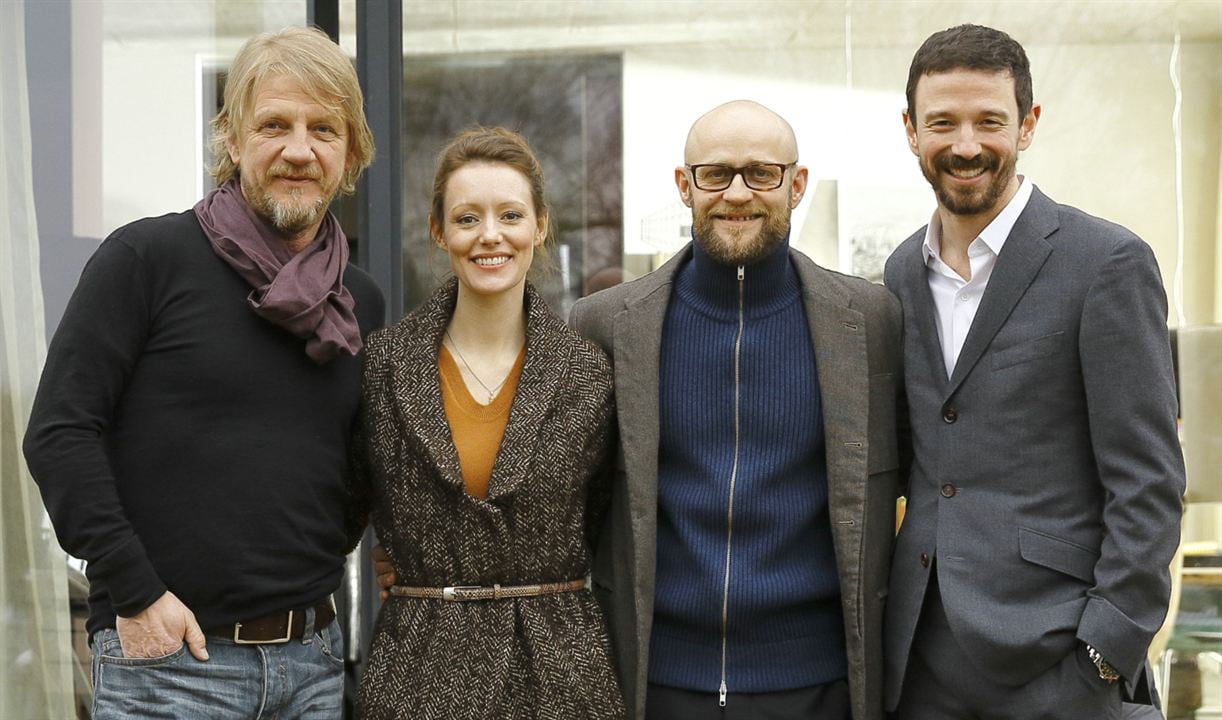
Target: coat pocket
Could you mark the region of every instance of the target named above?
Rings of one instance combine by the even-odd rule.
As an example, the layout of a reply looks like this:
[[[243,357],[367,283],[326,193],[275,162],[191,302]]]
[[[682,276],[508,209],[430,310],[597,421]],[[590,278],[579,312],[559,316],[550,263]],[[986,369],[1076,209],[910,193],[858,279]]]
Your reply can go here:
[[[993,352],[991,356],[991,366],[993,370],[999,370],[1055,354],[1060,350],[1064,339],[1064,331],[1059,331],[1031,340],[1022,342],[1007,348]]]
[[[1019,527],[1019,547],[1021,557],[1027,561],[1063,573],[1089,584],[1094,582],[1094,568],[1100,556],[1098,552],[1084,546],[1035,530]]]

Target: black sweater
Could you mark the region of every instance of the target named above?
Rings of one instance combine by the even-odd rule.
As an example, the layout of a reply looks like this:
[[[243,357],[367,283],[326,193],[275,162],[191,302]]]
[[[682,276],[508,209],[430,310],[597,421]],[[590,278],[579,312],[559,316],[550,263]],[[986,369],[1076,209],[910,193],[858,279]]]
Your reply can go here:
[[[51,344],[23,447],[62,547],[87,561],[91,585],[89,632],[114,625],[115,612],[128,617],[146,608],[168,589],[176,594],[206,627],[309,605],[338,588],[344,563],[347,455],[350,430],[359,403],[362,354],[317,366],[304,352],[304,341],[256,315],[246,303],[251,287],[214,254],[192,211],[137,221],[114,232],[89,260]],[[370,276],[349,265],[343,281],[354,297],[362,335],[383,324],[384,301]]]

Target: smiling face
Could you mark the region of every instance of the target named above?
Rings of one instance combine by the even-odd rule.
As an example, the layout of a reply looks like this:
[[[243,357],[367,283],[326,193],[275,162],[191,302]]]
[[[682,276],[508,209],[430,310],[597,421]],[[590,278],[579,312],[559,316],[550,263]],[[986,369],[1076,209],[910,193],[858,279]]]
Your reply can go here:
[[[688,167],[675,168],[675,179],[682,201],[692,209],[694,240],[716,261],[729,265],[751,264],[769,255],[783,242],[790,229],[790,215],[804,194],[808,172],[805,167],[797,166],[787,170],[779,188],[766,191],[751,190],[737,174],[725,190],[707,191],[697,188]],[[718,107],[698,119],[689,133],[685,156],[686,165],[715,164],[742,167],[758,163],[790,164],[796,161],[797,150],[793,132],[785,121],[767,108],[749,101],[736,101]]]
[[[933,188],[941,210],[960,216],[992,216],[997,214],[1015,194],[1019,185],[1016,170],[1018,153],[1030,146],[1041,107],[1035,104],[1025,117],[1019,117],[1013,77],[1007,72],[998,72],[958,69],[921,76],[916,86],[914,107],[916,118],[904,113],[910,149],[918,158],[922,172]]]
[[[256,87],[251,111],[228,145],[229,156],[238,168],[243,195],[256,212],[287,237],[312,239],[350,161],[346,126],[338,114],[321,105],[294,80],[284,76],[273,76]]]
[[[442,218],[430,217],[430,228],[435,242],[448,253],[453,273],[459,279],[461,291],[485,295],[496,295],[515,290],[521,292],[536,246],[541,244],[546,233],[547,217],[537,217],[530,182],[521,172],[503,163],[470,162],[451,173],[445,185]]]

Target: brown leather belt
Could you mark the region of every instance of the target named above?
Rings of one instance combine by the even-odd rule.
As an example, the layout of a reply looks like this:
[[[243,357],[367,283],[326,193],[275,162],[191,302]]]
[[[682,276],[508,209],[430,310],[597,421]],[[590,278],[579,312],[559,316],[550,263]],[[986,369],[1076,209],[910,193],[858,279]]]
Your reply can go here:
[[[432,588],[393,586],[389,588],[390,594],[395,597],[423,599],[436,599],[455,602],[495,600],[530,597],[579,591],[588,588],[588,580],[584,578],[563,582],[516,586],[502,586],[498,584],[491,586],[450,586],[442,588]]]
[[[236,644],[263,644],[282,643],[303,637],[307,609],[299,609],[274,613],[255,619],[209,628],[204,633],[230,639]],[[332,598],[328,596],[314,606],[315,616],[314,628],[317,631],[327,627],[335,617],[335,610]]]

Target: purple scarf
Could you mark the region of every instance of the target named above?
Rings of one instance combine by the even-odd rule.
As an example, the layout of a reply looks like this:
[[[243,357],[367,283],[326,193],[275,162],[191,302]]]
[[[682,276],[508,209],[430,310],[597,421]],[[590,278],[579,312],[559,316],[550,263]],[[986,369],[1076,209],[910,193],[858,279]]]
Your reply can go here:
[[[356,301],[342,283],[349,254],[346,238],[332,214],[327,211],[315,239],[301,252],[294,254],[289,250],[281,234],[256,214],[243,196],[238,179],[234,178],[208,194],[195,205],[194,211],[215,253],[240,275],[253,289],[247,299],[255,313],[306,341],[305,352],[316,364],[325,364],[341,353],[356,355],[362,347],[360,332],[353,310]]]

